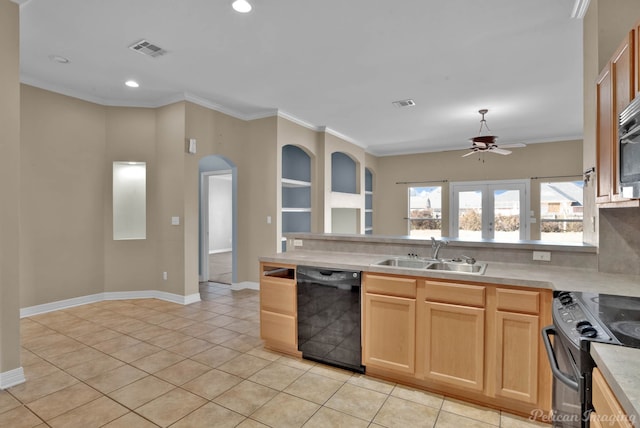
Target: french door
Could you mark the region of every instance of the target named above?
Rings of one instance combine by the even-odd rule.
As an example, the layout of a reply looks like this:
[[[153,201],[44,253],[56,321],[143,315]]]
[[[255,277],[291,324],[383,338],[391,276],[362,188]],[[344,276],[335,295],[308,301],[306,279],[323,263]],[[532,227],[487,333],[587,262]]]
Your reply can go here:
[[[513,241],[528,239],[529,233],[528,221],[529,203],[528,198],[529,180],[512,180],[508,181],[470,182],[450,183],[450,236],[471,241],[486,240]]]

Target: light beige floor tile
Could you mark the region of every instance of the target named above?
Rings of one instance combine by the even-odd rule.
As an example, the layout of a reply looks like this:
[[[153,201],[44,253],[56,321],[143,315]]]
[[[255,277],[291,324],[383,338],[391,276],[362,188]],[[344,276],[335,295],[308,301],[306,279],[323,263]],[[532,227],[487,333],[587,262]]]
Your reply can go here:
[[[94,349],[87,346],[85,347],[70,353],[58,355],[54,357],[49,357],[48,361],[62,369],[66,369],[68,368],[85,362],[94,360],[104,355],[103,353]]]
[[[276,426],[284,428],[295,428],[300,427],[321,407],[316,404],[297,397],[292,396],[285,393],[280,393],[271,400],[261,407],[251,415],[251,418],[270,426]]]
[[[313,373],[309,371],[298,378],[283,391],[285,392],[318,404],[324,404],[334,393],[340,389],[344,382],[335,380],[330,378]]]
[[[156,346],[143,342],[139,343],[139,344],[114,352],[111,356],[122,361],[129,363],[158,352],[162,350],[162,349]]]
[[[69,341],[74,340],[70,338],[53,330],[52,329],[50,334],[39,336],[32,338],[22,340],[22,346],[31,351],[37,353],[37,351],[52,346]]]
[[[9,392],[23,403],[28,404],[51,393],[61,390],[78,382],[77,379],[62,371],[58,371],[53,373],[33,380],[29,380],[19,385],[9,388]]]
[[[547,424],[533,420],[530,418],[526,418],[503,412],[501,412],[501,418],[500,427],[503,428],[548,428],[550,424]]]
[[[178,330],[183,328],[188,327],[196,323],[196,321],[192,319],[180,317],[180,318],[175,319],[159,324],[159,326],[173,330]]]
[[[214,403],[209,403],[191,413],[170,427],[173,428],[188,428],[201,427],[230,428],[235,427],[246,418],[244,416],[218,405]]]
[[[64,354],[71,352],[76,351],[87,346],[84,344],[68,337],[67,338],[47,347],[38,349],[33,351],[35,353],[39,356],[46,359],[57,355]]]
[[[391,394],[392,396],[415,402],[424,405],[440,409],[444,401],[444,397],[440,395],[415,389],[401,385],[396,385]]]
[[[189,336],[179,332],[173,331],[151,338],[147,339],[146,342],[153,345],[163,348],[168,348],[184,342],[192,338]]]
[[[206,400],[196,395],[182,389],[176,388],[161,396],[138,408],[136,412],[154,423],[163,427],[168,426],[182,418],[205,404]]]
[[[213,368],[217,367],[234,358],[240,355],[240,353],[234,350],[220,346],[217,346],[195,355],[191,357],[191,359],[200,362],[209,366]]]
[[[22,404],[10,394],[6,391],[0,389],[0,414],[7,411],[20,406]]]
[[[301,358],[296,358],[288,356],[282,356],[276,360],[278,363],[286,365],[304,370],[309,370],[313,367],[317,365],[317,364],[309,360],[299,359]]]
[[[365,428],[369,426],[368,422],[335,410],[324,407],[322,407],[302,426],[305,428],[325,428],[329,427],[334,428]]]
[[[463,416],[447,412],[448,411],[441,410],[438,415],[437,422],[436,420],[435,428],[458,428],[462,427],[467,428],[493,428],[497,426],[497,425],[490,424],[473,419],[468,418]]]
[[[94,377],[125,364],[121,361],[104,354],[102,355],[94,359],[65,369],[68,373],[82,380],[85,380]]]
[[[147,420],[135,413],[130,412],[122,416],[103,426],[103,428],[156,428],[157,425]]]
[[[175,316],[167,313],[161,312],[158,313],[144,318],[143,317],[142,321],[152,324],[158,325],[179,318]]]
[[[210,400],[225,392],[239,383],[243,381],[243,379],[225,372],[220,371],[216,369],[211,369],[210,371],[182,385],[182,388]]]
[[[246,416],[249,415],[275,396],[278,392],[270,388],[248,381],[244,381],[215,398],[213,401],[223,406]]]
[[[91,346],[101,342],[123,336],[122,334],[113,330],[107,328],[103,328],[102,330],[95,332],[91,332],[81,336],[76,337],[75,339],[87,345]]]
[[[394,387],[395,387],[395,383],[388,382],[381,380],[365,376],[365,375],[356,373],[351,376],[347,382],[357,386],[386,394],[390,394]]]
[[[222,347],[223,346],[236,350],[240,352],[247,352],[256,347],[262,344],[262,340],[259,338],[243,334],[237,336],[222,343]]]
[[[55,418],[47,422],[54,428],[75,428],[98,427],[102,426],[129,412],[126,408],[105,396],[104,396],[72,410]]]
[[[147,373],[129,365],[123,365],[112,370],[107,371],[95,377],[87,379],[85,382],[102,393],[106,394],[134,382],[147,376]]]
[[[130,364],[149,373],[154,373],[179,362],[186,358],[182,356],[165,350],[163,350],[153,354],[152,354],[132,362]]]
[[[271,363],[270,361],[249,355],[245,354],[240,354],[239,356],[219,366],[218,369],[235,375],[243,378],[247,378],[249,377]]]
[[[148,327],[150,325],[147,323],[136,319],[130,318],[125,322],[115,325],[111,325],[111,328],[116,331],[126,334],[130,334],[131,333]]]
[[[37,362],[44,361],[44,360],[35,354],[28,350],[23,347],[22,347],[20,351],[21,364],[24,366],[30,364],[36,363]]]
[[[442,410],[447,412],[463,416],[496,426],[500,424],[500,412],[498,411],[473,404],[447,398],[443,401]]]
[[[0,414],[0,427],[5,428],[27,428],[36,427],[44,422],[30,411],[30,410],[23,406],[19,406]]]
[[[269,428],[268,426],[252,419],[248,418],[235,427],[238,428]]]
[[[50,420],[66,412],[96,399],[102,395],[99,392],[83,383],[78,383],[43,397],[29,404],[30,410],[46,421]]]
[[[252,375],[249,380],[277,390],[281,391],[302,375],[306,372],[305,371],[292,367],[276,363],[271,363],[271,364]]]
[[[310,368],[309,372],[316,374],[336,380],[341,382],[345,382],[349,380],[354,374],[353,372],[346,370],[341,369],[334,367],[321,364],[317,364]],[[306,361],[307,360],[301,360]]]
[[[325,406],[351,415],[368,421],[372,421],[378,411],[382,406],[388,395],[371,390],[363,388],[347,383],[345,383],[325,404]]]
[[[217,328],[209,332],[198,336],[198,338],[205,340],[218,345],[238,336],[239,336],[239,333],[229,330],[225,328]]]
[[[116,338],[111,339],[92,345],[92,347],[106,354],[112,354],[116,352],[130,347],[141,343],[141,341],[128,336],[121,336]]]
[[[110,397],[122,404],[131,409],[135,409],[168,392],[176,387],[169,383],[152,376],[147,377],[132,383],[109,394]]]
[[[279,359],[282,355],[282,354],[263,348],[262,344],[245,353],[270,361],[275,361]]]
[[[216,327],[223,327],[232,323],[236,320],[231,317],[224,315],[224,309],[221,309],[222,304],[218,307],[212,310],[220,315],[217,316],[204,321],[205,324],[210,325]],[[227,312],[232,309],[228,309]],[[224,306],[227,308],[229,306]]]
[[[163,328],[156,325],[150,325],[149,327],[129,333],[130,336],[135,338],[139,340],[146,341],[152,338],[171,332],[170,329]]]
[[[204,340],[196,338],[193,338],[186,341],[166,349],[169,351],[182,355],[186,357],[190,357],[197,354],[205,351],[216,346]]]
[[[189,381],[198,377],[211,370],[211,367],[192,360],[186,359],[155,373],[156,376],[175,385],[181,385]]]
[[[26,379],[31,380],[54,373],[59,371],[60,369],[54,365],[40,358],[39,361],[23,366],[24,374]]]
[[[378,412],[373,421],[378,424],[391,428],[418,427],[434,427],[438,413],[438,409],[398,398],[394,397],[389,397]]]

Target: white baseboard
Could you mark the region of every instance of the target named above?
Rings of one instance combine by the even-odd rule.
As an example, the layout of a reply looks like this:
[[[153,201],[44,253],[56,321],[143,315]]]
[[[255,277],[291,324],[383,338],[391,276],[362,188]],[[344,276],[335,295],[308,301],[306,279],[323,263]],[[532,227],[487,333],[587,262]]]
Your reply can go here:
[[[19,367],[20,368],[15,369],[5,372],[0,372],[0,389],[6,389],[13,386],[23,383],[26,381],[23,368]]]
[[[44,304],[23,308],[20,309],[20,318],[36,315],[68,308],[86,304],[109,300],[116,300],[139,299],[154,298],[184,305],[186,305],[200,301],[200,297],[199,293],[184,296],[157,290],[141,290],[143,291],[120,292],[107,292],[73,298]]]
[[[232,248],[224,248],[226,249],[209,250],[209,255],[214,254],[221,253],[232,252]]]
[[[255,290],[259,290],[259,283],[250,281],[243,281],[245,282],[234,283],[231,285],[231,289],[234,290],[250,289]]]

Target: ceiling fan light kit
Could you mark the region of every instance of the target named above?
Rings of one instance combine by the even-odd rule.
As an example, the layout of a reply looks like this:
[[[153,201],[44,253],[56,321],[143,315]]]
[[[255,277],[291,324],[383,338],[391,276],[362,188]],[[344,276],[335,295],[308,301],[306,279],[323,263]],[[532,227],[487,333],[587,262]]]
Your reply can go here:
[[[472,146],[469,148],[470,152],[463,155],[462,157],[466,157],[472,154],[480,152],[490,152],[503,155],[507,155],[513,153],[509,150],[504,150],[505,147],[513,148],[518,147],[525,147],[525,144],[518,143],[506,145],[499,148],[496,142],[497,136],[489,134],[491,133],[486,122],[485,116],[488,112],[488,109],[481,109],[477,112],[481,115],[480,128],[477,136],[471,138]]]

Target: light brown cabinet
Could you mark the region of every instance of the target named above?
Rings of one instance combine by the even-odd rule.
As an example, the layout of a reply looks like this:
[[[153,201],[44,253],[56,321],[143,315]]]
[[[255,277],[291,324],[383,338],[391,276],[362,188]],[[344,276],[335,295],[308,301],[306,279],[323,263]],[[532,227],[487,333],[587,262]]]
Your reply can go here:
[[[529,403],[536,403],[538,399],[539,369],[539,340],[541,327],[539,314],[540,306],[540,292],[497,288],[496,293],[496,303],[497,309],[495,321],[496,331],[496,384],[495,391],[496,395]]]
[[[424,362],[424,378],[448,385],[482,391],[484,387],[485,346],[485,330],[484,287],[471,285],[425,281],[425,301],[421,303],[423,313],[418,317],[423,327],[420,333],[424,335],[424,347],[417,352]]]
[[[627,201],[621,195],[619,185],[619,158],[618,135],[618,121],[619,115],[635,97],[637,76],[635,70],[636,55],[635,50],[635,30],[631,30],[622,42],[599,76],[596,87],[596,95],[597,117],[596,152],[597,158],[596,173],[598,179],[596,201],[600,204],[618,203]]]
[[[265,346],[288,354],[299,355],[297,348],[297,304],[295,270],[295,266],[287,265],[260,263],[260,328],[261,338],[265,341]]]
[[[391,277],[369,274],[363,276],[364,295],[363,320],[363,357],[364,365],[368,367],[376,367],[404,374],[413,374],[415,370],[415,329],[416,307],[416,279]]]
[[[593,386],[592,389],[592,398],[595,411],[591,413],[591,427],[602,427],[629,428],[633,428],[633,425],[617,400],[599,369],[595,368],[592,375]]]

